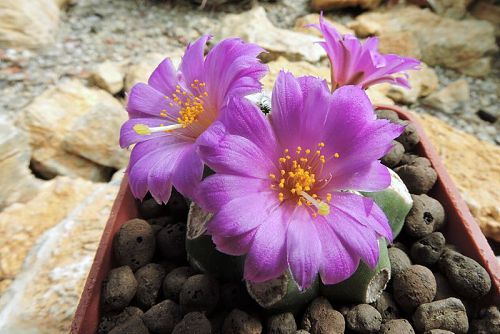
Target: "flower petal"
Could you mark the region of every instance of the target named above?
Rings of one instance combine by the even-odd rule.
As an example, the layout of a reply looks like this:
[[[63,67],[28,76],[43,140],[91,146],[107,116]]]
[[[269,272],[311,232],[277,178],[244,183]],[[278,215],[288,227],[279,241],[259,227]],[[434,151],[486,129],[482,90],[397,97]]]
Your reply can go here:
[[[141,117],[141,118],[149,116],[160,117],[164,110],[171,113],[177,113],[179,108],[175,105],[170,107],[169,103],[161,92],[150,86],[144,83],[139,83],[133,86],[128,98],[127,110],[131,117]]]
[[[194,82],[194,80],[204,81],[204,49],[207,41],[211,39],[211,35],[204,35],[193,43],[188,45],[187,47],[180,66],[180,70],[183,76],[184,80],[188,85]]]
[[[175,91],[176,86],[178,83],[177,72],[170,58],[165,58],[156,68],[151,75],[148,81],[149,85],[158,91],[164,94],[169,94]]]
[[[324,190],[332,192],[333,191],[347,190],[366,191],[371,192],[380,191],[388,187],[391,182],[391,177],[388,168],[378,161],[375,161],[360,168],[354,169],[354,167],[350,169],[348,165],[338,169],[333,166],[333,176],[330,182],[325,186]]]
[[[204,165],[197,153],[196,146],[191,144],[190,147],[184,151],[178,161],[177,166],[173,173],[172,182],[177,191],[178,191],[186,197],[194,199],[196,189],[202,178]]]
[[[298,208],[292,217],[286,233],[287,237],[287,254],[289,266],[294,279],[302,290],[308,288],[315,280],[320,269],[322,253],[322,248],[319,236],[319,231],[317,230],[313,220],[305,208]]]
[[[244,234],[233,237],[224,237],[213,235],[212,238],[217,250],[223,253],[234,256],[240,256],[248,253],[253,241],[254,237],[256,233],[256,228]]]

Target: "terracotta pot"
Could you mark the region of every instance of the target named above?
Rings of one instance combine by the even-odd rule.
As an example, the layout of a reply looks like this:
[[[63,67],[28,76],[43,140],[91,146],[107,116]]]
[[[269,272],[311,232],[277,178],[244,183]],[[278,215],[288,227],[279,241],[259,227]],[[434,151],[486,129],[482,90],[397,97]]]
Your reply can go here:
[[[429,195],[439,200],[445,208],[447,215],[447,225],[443,232],[449,242],[455,244],[463,253],[479,262],[489,273],[492,279],[492,288],[488,296],[484,298],[484,303],[500,303],[500,266],[493,252],[472,216],[446,171],[441,161],[419,123],[412,115],[405,112],[396,107],[387,107],[398,112],[401,119],[406,119],[414,123],[420,135],[421,140],[416,150],[417,154],[426,157],[430,160],[438,175],[437,182]],[[102,281],[113,266],[112,247],[113,237],[123,223],[138,216],[137,206],[128,186],[128,179],[124,177],[102,237],[92,266],[83,291],[71,328],[71,333],[88,334],[96,332],[100,318],[100,300]]]

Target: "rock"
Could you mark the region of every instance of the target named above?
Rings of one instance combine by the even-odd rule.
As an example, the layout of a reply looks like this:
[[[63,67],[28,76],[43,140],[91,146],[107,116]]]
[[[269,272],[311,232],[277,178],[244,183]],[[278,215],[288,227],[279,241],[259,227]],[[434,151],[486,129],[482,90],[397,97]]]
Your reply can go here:
[[[500,36],[500,7],[498,4],[494,4],[484,0],[479,0],[481,1],[476,1],[470,11],[471,15],[478,19],[487,21],[491,23],[495,28],[495,34],[497,38]]]
[[[467,7],[475,0],[435,0],[428,3],[436,13],[442,16],[451,18],[456,19],[460,19],[464,17],[467,12]]]
[[[373,105],[395,105],[394,101],[387,96],[388,86],[386,85],[382,85],[379,84],[371,86],[365,91],[369,98]]]
[[[427,9],[421,9],[411,6],[397,7],[381,12],[369,12],[356,17],[357,24],[350,24],[349,28],[354,29],[357,33],[361,32],[359,26],[364,26],[365,33],[368,25],[372,30],[368,32],[381,36],[389,35],[403,31],[413,34],[418,42],[421,52],[423,61],[427,64],[433,66],[438,65],[458,70],[463,73],[474,76],[485,76],[491,71],[491,56],[498,49],[496,45],[493,26],[489,22],[467,19],[459,21],[453,19],[440,17]]]
[[[2,186],[0,189],[0,210],[11,204],[18,202],[26,202],[35,196],[41,184],[32,174],[29,168],[31,150],[29,145],[27,136],[13,125],[7,122],[0,121],[0,132],[2,135],[0,138],[0,183]]]
[[[149,78],[151,74],[154,70],[165,58],[170,57],[175,67],[179,65],[181,61],[181,57],[185,51],[182,49],[176,49],[166,54],[162,54],[154,53],[148,54],[141,58],[141,62],[129,66],[125,78],[125,91],[129,93],[131,89],[135,84],[140,82],[147,83]]]
[[[186,314],[180,323],[176,325],[172,333],[173,334],[211,334],[212,332],[210,321],[202,313],[196,312],[193,312]]]
[[[260,321],[256,318],[238,309],[233,309],[228,315],[224,321],[222,329],[222,334],[262,334],[262,325]]]
[[[396,247],[392,247],[388,249],[388,255],[390,260],[391,268],[391,277],[394,277],[399,274],[404,270],[412,265],[411,261],[407,254],[403,251],[400,249]]]
[[[330,303],[326,298],[322,297],[318,297],[311,302],[304,313],[301,323],[301,328],[309,332],[312,332],[314,328],[319,330],[321,328],[327,326],[331,323],[335,323],[339,324],[335,327],[338,332],[343,332],[345,329],[345,321],[343,315],[337,311],[333,309]]]
[[[389,120],[393,123],[398,123],[400,120],[397,113],[395,111],[388,109],[377,109],[375,112],[378,119],[385,119]]]
[[[365,17],[362,15],[357,17],[355,21],[352,21],[347,24],[347,27],[355,31],[356,35],[361,38],[363,38],[375,35],[379,35],[382,29],[381,24],[375,21]]]
[[[407,71],[408,79],[411,89],[408,89],[400,86],[385,84],[388,88],[386,93],[388,97],[397,102],[408,104],[411,104],[416,102],[418,98],[427,96],[435,91],[438,87],[438,78],[434,70],[423,63],[421,65],[421,69],[416,71]]]
[[[219,303],[224,309],[231,310],[237,307],[243,308],[252,305],[253,301],[248,293],[245,285],[241,282],[230,282],[222,285],[220,289],[220,301]]]
[[[418,59],[422,57],[420,48],[417,40],[414,34],[405,31],[402,31],[391,34],[384,34],[379,37],[379,51],[384,54],[396,54],[401,56],[410,57]],[[359,27],[358,25],[358,30],[362,28],[366,29],[365,35],[371,31],[370,26],[366,27]],[[419,71],[408,71],[411,80],[411,74],[421,72]],[[377,32],[376,30],[371,34],[375,34]]]
[[[91,74],[91,78],[94,84],[99,87],[114,95],[120,92],[124,87],[125,74],[124,67],[127,64],[122,64],[109,61],[105,62],[97,65]]]
[[[166,209],[165,205],[158,204],[153,198],[148,199],[144,200],[143,201],[139,203],[139,207],[140,217],[146,220],[150,223],[151,223],[151,219],[156,218],[167,215]],[[167,218],[169,217],[164,217]]]
[[[387,321],[391,320],[398,319],[400,314],[399,309],[391,294],[385,291],[381,295],[373,305],[381,315],[383,321]]]
[[[219,285],[217,281],[208,275],[202,274],[195,275],[188,278],[182,287],[179,298],[181,308],[183,313],[193,312],[194,311],[210,313],[217,305],[219,298]]]
[[[78,303],[103,230],[119,187],[119,181],[108,184],[95,184],[84,180],[59,177],[48,182],[46,187],[42,188],[37,196],[26,204],[15,204],[0,213],[0,229],[2,238],[0,251],[2,255],[0,269],[3,280],[6,269],[9,278],[13,280],[7,290],[1,292],[0,305],[0,333],[28,333],[39,332],[42,328],[45,333],[60,334],[69,332],[72,319]],[[14,259],[21,262],[8,262]]]
[[[297,330],[297,326],[294,317],[292,313],[283,313],[270,316],[267,321],[267,333],[272,334],[295,334]]]
[[[165,259],[180,262],[185,261],[186,257],[186,248],[185,244],[186,234],[186,224],[182,223],[175,223],[177,224],[172,224],[165,227],[158,233],[157,238],[157,243],[159,251]]]
[[[126,115],[121,104],[105,91],[87,88],[77,81],[69,81],[47,90],[39,96],[27,107],[23,110],[17,122],[29,134],[32,151],[32,164],[34,169],[43,176],[49,178],[59,175],[66,175],[72,177],[80,177],[96,181],[104,181],[110,178],[110,169],[102,166],[118,168],[125,167],[127,160],[127,151],[121,150],[117,144],[121,123],[126,119]]]
[[[132,316],[132,317],[128,319],[128,320],[112,329],[109,333],[110,334],[119,334],[123,333],[132,334],[149,334],[148,328],[145,325],[140,316]]]
[[[500,312],[498,306],[491,306],[484,309],[479,312],[479,318],[472,320],[470,326],[470,333],[475,334],[498,334],[500,327]]]
[[[412,311],[422,304],[431,302],[433,300],[436,293],[436,284],[435,279],[432,273],[428,268],[418,265],[413,265],[406,269],[394,278],[393,285],[393,293],[396,301],[401,308],[407,312],[411,312]]]
[[[433,187],[437,179],[437,173],[432,167],[426,158],[416,158],[415,160],[409,163],[396,168],[394,170],[399,176],[405,184],[409,192],[416,195],[424,194],[430,191]],[[420,163],[423,161],[427,161],[427,164]]]
[[[409,151],[413,149],[420,141],[420,137],[416,128],[415,125],[410,122],[406,121],[399,121],[397,123],[405,126],[404,131],[396,140],[400,142],[404,147],[406,151]],[[430,166],[430,162],[428,165]]]
[[[446,330],[438,329],[434,329],[432,330],[427,331],[423,334],[453,334],[455,333]]]
[[[5,48],[38,48],[53,43],[59,20],[59,8],[53,0],[5,0],[0,3],[0,47]]]
[[[450,114],[459,113],[463,113],[463,109],[465,104],[469,101],[470,97],[470,92],[468,84],[465,79],[460,79],[453,82],[444,88],[430,95],[423,100],[422,99],[422,103],[434,109]]]
[[[102,303],[105,310],[121,310],[128,306],[130,302],[136,293],[138,283],[130,267],[126,266],[111,269],[103,283],[102,294]]]
[[[165,269],[159,264],[154,263],[150,263],[138,269],[135,275],[138,284],[137,288],[136,297],[137,301],[146,309],[147,309],[154,305],[157,299],[163,280],[165,276]]]
[[[452,250],[446,250],[439,261],[438,265],[440,270],[446,277],[453,288],[460,296],[471,299],[477,299],[487,294],[491,288],[491,280],[487,271],[478,263],[474,260]]]
[[[439,259],[445,248],[445,239],[442,233],[438,232],[433,232],[414,243],[411,248],[411,255],[413,262],[426,266],[431,266],[436,263]]]
[[[500,242],[500,208],[497,203],[500,197],[500,170],[497,165],[500,160],[500,147],[480,140],[473,136],[460,131],[434,117],[421,114],[420,118],[427,135],[443,161],[446,168],[452,179],[457,186],[484,234],[488,237]],[[456,161],[461,161],[457,165]]]
[[[382,325],[379,334],[415,334],[413,328],[409,322],[405,319],[399,319],[395,320],[392,320],[388,321],[383,324]]]
[[[115,235],[113,243],[113,249],[116,260],[121,265],[126,265],[131,266],[132,270],[136,270],[141,267],[147,264],[152,260],[155,250],[155,238],[151,226],[146,221],[139,219],[132,219],[123,224],[120,229]]]
[[[252,9],[244,13],[226,15],[220,23],[220,28],[216,36],[220,39],[233,36],[237,36],[248,42],[255,43],[266,49],[269,53],[261,55],[268,61],[277,59],[279,56],[283,56],[292,61],[304,60],[314,63],[320,60],[320,58],[326,55],[322,48],[315,43],[319,38],[310,35],[275,27],[268,19],[264,7],[256,6]]]
[[[382,0],[312,0],[311,5],[312,9],[317,10],[323,10],[339,8],[352,7],[361,7],[367,9],[373,9],[379,6]]]
[[[294,30],[298,32],[309,34],[320,37],[323,35],[316,29],[312,27],[308,27],[308,25],[313,24],[319,24],[320,15],[316,13],[311,13],[304,16],[297,18],[295,22]],[[355,34],[353,30],[348,28],[344,25],[338,22],[331,20],[324,16],[324,20],[332,25],[339,33],[343,35],[348,34],[353,35]]]
[[[180,310],[179,305],[170,300],[165,300],[160,303],[156,304],[143,314],[142,319],[144,323],[150,332],[159,334],[164,333],[171,333],[177,323],[181,321],[181,314]]]
[[[366,304],[359,304],[361,305],[354,306],[347,314],[346,318],[347,328],[356,332],[361,333],[371,333],[379,331],[382,323],[382,318],[380,314],[373,306]]]
[[[436,295],[434,299],[434,301],[445,299],[452,297],[456,297],[458,296],[453,290],[448,280],[445,276],[438,272],[434,272],[434,276],[436,281]]]
[[[381,159],[381,162],[385,165],[389,167],[393,167],[397,165],[400,161],[405,151],[404,146],[400,143],[397,141],[392,141],[393,146],[389,152]]]
[[[291,72],[296,76],[300,76],[309,75],[321,78],[326,80],[330,83],[330,68],[327,66],[317,65],[313,65],[307,62],[303,61],[289,61],[284,57],[280,56],[275,60],[268,63],[269,71],[264,77],[261,81],[263,85],[263,89],[268,91],[272,91],[276,79],[278,75],[281,70],[285,69]]]
[[[133,306],[129,306],[131,307],[126,307],[123,311],[117,314],[113,312],[107,315],[102,316],[99,322],[99,325],[97,333],[100,334],[105,334],[115,327],[127,321],[134,316],[142,316],[143,312],[142,310]]]
[[[184,266],[186,267],[181,267],[174,269],[169,273],[166,276],[163,283],[162,288],[165,297],[172,300],[177,301],[179,300],[180,290],[181,292],[182,287],[188,278],[195,274],[194,270],[190,267]]]
[[[448,330],[456,334],[463,334],[467,333],[469,325],[465,308],[463,304],[459,299],[453,298],[449,298],[447,299],[433,302],[420,305],[413,315],[413,322],[416,330],[420,332],[424,332],[428,330],[439,329]]]
[[[407,234],[413,237],[420,238],[430,234],[441,227],[445,219],[445,214],[443,206],[436,200],[424,194],[422,195],[411,195],[414,202],[413,206],[406,218],[406,223],[404,229]]]

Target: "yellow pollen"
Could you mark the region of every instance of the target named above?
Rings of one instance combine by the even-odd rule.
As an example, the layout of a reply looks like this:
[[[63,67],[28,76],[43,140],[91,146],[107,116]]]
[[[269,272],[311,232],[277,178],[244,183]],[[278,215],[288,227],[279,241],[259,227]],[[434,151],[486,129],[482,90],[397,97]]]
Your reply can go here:
[[[133,129],[137,134],[142,135],[147,135],[151,134],[151,132],[148,126],[143,124],[137,124],[133,126]]]
[[[335,153],[334,156],[335,158],[339,158],[340,156],[340,154],[339,153]]]
[[[310,154],[310,149],[306,149],[305,152],[306,154]]]
[[[276,178],[275,174],[271,173],[270,175],[269,173],[269,177],[274,180]]]

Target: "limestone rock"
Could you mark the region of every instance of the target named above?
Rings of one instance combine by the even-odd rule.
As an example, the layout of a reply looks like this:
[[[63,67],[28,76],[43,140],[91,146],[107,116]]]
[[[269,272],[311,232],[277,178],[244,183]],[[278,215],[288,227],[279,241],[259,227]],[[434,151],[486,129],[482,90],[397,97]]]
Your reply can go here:
[[[99,87],[105,90],[114,95],[122,90],[124,86],[124,79],[125,75],[124,70],[124,64],[113,62],[107,61],[96,66],[91,76],[94,83]]]
[[[491,54],[498,50],[495,40],[494,29],[490,23],[485,21],[467,19],[459,21],[450,18],[442,17],[426,9],[420,9],[416,7],[409,6],[407,7],[395,7],[389,10],[381,12],[371,12],[360,15],[356,18],[357,24],[348,25],[358,33],[366,32],[360,30],[359,26],[369,24],[372,29],[371,33],[382,36],[384,35],[398,33],[402,31],[413,34],[418,42],[421,52],[423,61],[430,66],[439,65],[457,70],[463,73],[474,76],[485,76],[491,71]]]
[[[378,85],[370,86],[366,91],[366,92],[372,103],[372,104],[379,105],[393,105],[395,104],[393,100],[387,96],[388,91],[390,86],[382,84],[376,84]]]
[[[381,4],[381,0],[311,0],[311,7],[315,10],[322,10],[339,8],[352,7],[361,7],[367,9],[373,9],[377,7]]]
[[[28,141],[28,137],[11,123],[0,121],[0,155],[0,210],[9,205],[16,202],[24,202],[35,196],[39,186],[39,181],[34,177],[29,169],[29,165],[31,152]]]
[[[475,218],[486,236],[500,242],[500,208],[498,202],[500,195],[500,168],[498,164],[500,160],[500,147],[480,140],[473,136],[453,128],[435,117],[419,114],[420,118],[428,136],[441,157],[452,179],[457,186]]]
[[[356,18],[356,21],[352,21],[347,24],[348,28],[353,30],[357,36],[363,38],[375,35],[379,35],[382,29],[382,27],[380,23],[373,20],[362,15],[361,15]]]
[[[457,113],[461,113],[463,107],[465,103],[469,101],[470,97],[470,90],[467,81],[464,79],[460,79],[453,82],[439,91],[432,94],[422,101],[424,104],[434,109],[450,114]]]
[[[118,183],[96,184],[80,179],[61,178],[50,182],[54,185],[59,183],[66,187],[66,195],[60,193],[49,200],[50,192],[44,192],[45,196],[34,200],[25,205],[13,207],[9,213],[10,217],[1,217],[3,223],[8,219],[10,224],[14,221],[25,228],[24,235],[37,242],[26,257],[21,271],[0,299],[0,333],[30,333],[51,334],[68,333],[78,302],[105,224],[118,189]],[[7,253],[2,250],[2,254],[17,253],[20,247],[12,240],[19,237],[11,232],[9,242],[10,247]],[[39,204],[43,200],[53,209],[50,213]],[[28,226],[30,234],[33,229],[39,232],[36,236],[28,234]],[[37,227],[38,223],[44,225],[43,229]],[[40,218],[40,213],[46,214]],[[49,228],[48,222],[53,223]]]
[[[483,0],[475,3],[471,9],[471,13],[474,17],[478,19],[487,21],[494,25],[495,29],[495,34],[497,38],[500,37],[500,5],[496,5]]]
[[[27,48],[37,48],[54,42],[54,37],[59,21],[59,9],[57,3],[53,0],[4,0],[0,2],[0,47]]]
[[[433,0],[428,2],[433,9],[439,15],[456,19],[460,19],[464,17],[467,12],[467,7],[475,0]]]
[[[415,103],[419,97],[424,97],[434,92],[438,87],[438,78],[434,70],[426,65],[425,63],[422,63],[420,70],[413,70],[407,71],[409,84],[410,82],[411,89],[399,86],[387,84],[382,84],[387,87],[386,95],[397,102],[408,104]]]
[[[116,161],[125,162],[127,152],[120,150],[118,144],[119,130],[118,123],[126,119],[126,113],[120,103],[105,91],[87,88],[77,81],[69,81],[50,88],[39,96],[27,107],[23,111],[18,120],[19,126],[29,133],[32,150],[32,163],[36,171],[42,175],[49,178],[58,175],[65,175],[73,177],[81,177],[96,181],[106,180],[109,176],[109,169],[103,166],[119,168],[123,167],[122,163],[116,165]],[[107,121],[114,120],[109,124],[103,121],[96,125],[96,117]],[[83,140],[75,148],[71,145],[76,139]],[[86,128],[87,125],[94,128]]]
[[[180,63],[184,50],[180,49],[176,49],[169,53],[164,55],[165,54],[152,53],[147,55],[142,59],[140,63],[129,66],[125,79],[125,91],[130,92],[131,88],[137,83],[142,82],[147,83],[150,75],[154,70],[165,58],[170,57],[175,67],[177,67]]]
[[[256,5],[252,10],[238,14],[232,14],[228,15],[221,21],[219,30],[216,36],[220,39],[234,36],[238,36],[248,42],[256,43],[269,52],[262,55],[265,60],[269,61],[277,59],[279,56],[283,56],[292,61],[305,60],[313,63],[319,61],[321,57],[326,55],[322,48],[315,43],[319,38],[306,34],[275,27],[268,19],[264,8]]]
[[[391,34],[385,34],[380,36],[379,41],[379,51],[385,54],[390,53],[397,54],[401,56],[411,57],[419,59],[422,57],[420,47],[416,38],[414,34],[404,31],[399,32],[395,32]]]
[[[316,13],[312,13],[304,16],[300,17],[295,21],[295,25],[294,30],[298,32],[314,35],[322,38],[322,34],[316,29],[312,27],[307,27],[307,25],[314,24],[319,24],[320,15]],[[325,21],[331,24],[339,33],[343,35],[347,34],[354,35],[354,31],[348,28],[344,25],[338,22],[331,20],[324,16]]]

